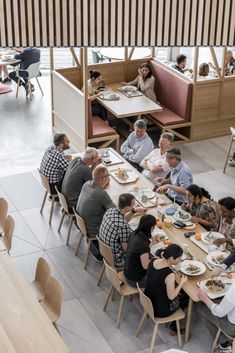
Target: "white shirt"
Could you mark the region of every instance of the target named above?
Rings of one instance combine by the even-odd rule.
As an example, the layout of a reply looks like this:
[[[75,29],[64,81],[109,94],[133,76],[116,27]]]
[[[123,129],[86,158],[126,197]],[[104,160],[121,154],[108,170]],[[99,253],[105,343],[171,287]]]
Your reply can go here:
[[[235,282],[234,282],[229,289],[220,303],[221,304],[212,304],[211,309],[212,314],[218,317],[223,317],[227,315],[229,321],[233,324],[235,324]]]
[[[145,177],[153,181],[156,177],[160,177],[165,178],[167,175],[171,170],[171,169],[166,161],[166,153],[162,155],[160,153],[160,149],[158,148],[156,149],[155,149],[146,157],[150,163],[154,165],[155,166],[160,166],[164,169],[163,170],[158,172],[154,172],[148,169],[144,169],[142,173]]]

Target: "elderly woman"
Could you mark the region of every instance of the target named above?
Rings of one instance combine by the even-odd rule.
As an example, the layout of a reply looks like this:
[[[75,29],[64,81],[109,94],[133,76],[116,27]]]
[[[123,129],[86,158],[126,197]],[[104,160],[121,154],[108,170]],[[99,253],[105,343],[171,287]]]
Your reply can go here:
[[[217,229],[218,225],[216,219],[216,212],[215,205],[211,198],[210,194],[205,189],[198,186],[194,184],[190,184],[187,188],[186,194],[189,202],[187,205],[182,205],[181,207],[186,210],[191,214],[192,218],[191,217],[192,222],[196,223],[200,223],[202,225],[208,230],[212,228]]]
[[[138,72],[138,76],[132,81],[127,83],[127,85],[133,85],[137,87],[139,91],[143,93],[144,95],[150,99],[155,102],[157,102],[157,100],[154,88],[155,86],[155,79],[152,73],[150,65],[146,63],[144,63],[139,67]]]

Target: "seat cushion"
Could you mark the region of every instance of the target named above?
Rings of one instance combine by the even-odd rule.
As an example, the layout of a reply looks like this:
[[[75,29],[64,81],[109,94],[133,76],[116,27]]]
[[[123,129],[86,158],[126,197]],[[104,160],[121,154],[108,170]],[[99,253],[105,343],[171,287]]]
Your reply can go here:
[[[163,111],[161,112],[149,114],[152,120],[157,122],[164,126],[172,125],[177,124],[184,123],[186,122],[185,119],[184,119],[172,111],[167,108],[163,107]]]
[[[92,116],[93,133],[89,135],[89,138],[101,137],[105,136],[116,135],[116,131],[111,127],[103,120],[98,116]]]

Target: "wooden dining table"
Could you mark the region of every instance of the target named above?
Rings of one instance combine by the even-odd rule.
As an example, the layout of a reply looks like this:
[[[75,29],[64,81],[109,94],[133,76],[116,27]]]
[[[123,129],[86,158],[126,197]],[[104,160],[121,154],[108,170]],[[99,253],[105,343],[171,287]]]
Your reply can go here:
[[[30,288],[16,268],[12,260],[6,251],[1,251],[0,254],[0,337],[0,353],[68,353],[69,351],[62,339],[31,292]]]

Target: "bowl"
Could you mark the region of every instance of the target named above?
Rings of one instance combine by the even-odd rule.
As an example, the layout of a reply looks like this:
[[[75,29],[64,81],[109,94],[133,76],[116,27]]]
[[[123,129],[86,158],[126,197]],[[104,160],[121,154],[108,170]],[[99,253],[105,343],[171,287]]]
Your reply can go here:
[[[165,214],[171,216],[169,215],[174,215],[175,211],[176,210],[172,207],[169,207],[165,209]]]

